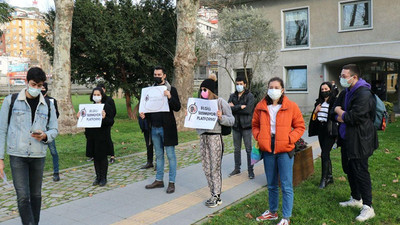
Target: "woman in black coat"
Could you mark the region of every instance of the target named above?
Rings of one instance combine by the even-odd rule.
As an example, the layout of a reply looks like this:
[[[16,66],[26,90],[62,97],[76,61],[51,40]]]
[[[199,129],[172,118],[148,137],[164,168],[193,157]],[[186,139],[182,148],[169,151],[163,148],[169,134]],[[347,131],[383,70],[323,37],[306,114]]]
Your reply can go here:
[[[338,130],[337,128],[338,126],[336,121],[332,121],[329,117],[329,113],[333,106],[336,100],[335,93],[332,86],[331,82],[323,82],[320,86],[319,92],[319,96],[316,100],[315,106],[310,120],[309,127],[309,137],[313,136],[318,135],[318,139],[320,144],[321,150],[322,174],[320,183],[319,188],[324,189],[328,184],[333,183],[332,166],[330,158],[330,152],[335,142],[337,136]]]
[[[94,88],[90,97],[90,100],[95,104],[104,104],[104,109],[102,113],[102,123],[100,128],[85,128],[85,135],[87,140],[86,147],[86,157],[94,157],[94,165],[96,174],[96,178],[92,185],[106,186],[107,181],[107,177],[108,165],[107,154],[112,147],[112,143],[110,131],[110,127],[113,125],[114,121],[112,110],[112,108],[109,104],[105,104],[106,98],[105,94],[101,88]]]

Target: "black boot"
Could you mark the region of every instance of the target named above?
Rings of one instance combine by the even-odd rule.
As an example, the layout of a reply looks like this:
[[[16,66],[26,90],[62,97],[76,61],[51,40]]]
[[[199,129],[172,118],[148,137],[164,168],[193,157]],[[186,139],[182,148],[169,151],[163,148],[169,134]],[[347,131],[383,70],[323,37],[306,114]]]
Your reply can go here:
[[[99,186],[102,187],[106,185],[107,183],[107,178],[108,166],[108,162],[107,158],[104,160],[102,160],[101,164],[100,177]]]
[[[94,186],[99,185],[100,179],[100,169],[99,162],[96,160],[94,160],[94,165],[96,176],[96,177],[92,185]]]
[[[326,187],[329,184],[333,184],[334,182],[332,174],[332,167],[331,160],[328,160],[327,165],[328,163],[328,170],[326,180]]]
[[[323,159],[321,160],[322,164],[322,172],[321,179],[319,187],[321,189],[325,188],[327,184],[328,168],[328,161]]]

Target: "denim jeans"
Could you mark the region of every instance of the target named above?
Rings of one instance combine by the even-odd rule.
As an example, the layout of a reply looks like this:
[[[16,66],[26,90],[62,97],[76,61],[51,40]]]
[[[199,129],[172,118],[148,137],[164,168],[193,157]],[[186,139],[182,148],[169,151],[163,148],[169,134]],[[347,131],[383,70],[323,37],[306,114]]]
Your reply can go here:
[[[41,204],[41,192],[43,173],[44,166],[45,162],[45,158],[28,158],[22,157],[10,156],[10,162],[11,170],[13,178],[13,183],[16,191],[17,197],[18,208],[21,219],[23,225],[36,225],[39,223]]]
[[[251,160],[252,140],[252,129],[233,129],[233,135],[234,151],[235,169],[240,170],[241,164],[241,153],[242,139],[243,139],[245,147],[247,158],[247,167],[249,171],[253,171],[253,167],[251,164]]]
[[[283,153],[275,154],[267,152],[263,152],[263,159],[265,172],[267,180],[269,196],[269,210],[272,212],[277,212],[279,203],[279,189],[278,174],[280,179],[282,192],[282,204],[283,218],[290,218],[292,213],[294,195],[293,190],[293,169],[294,157],[290,158],[288,153]],[[272,138],[272,148],[274,151],[274,144],[275,140]]]
[[[52,154],[53,166],[53,172],[55,173],[59,173],[59,159],[56,147],[55,139],[54,141],[48,143],[48,147],[50,150],[51,156]]]
[[[174,183],[175,183],[176,173],[176,169],[177,165],[175,153],[175,146],[164,146],[164,131],[162,127],[152,127],[152,140],[155,151],[156,159],[156,168],[157,172],[156,176],[156,180],[161,181],[163,180],[164,174],[164,147],[166,152],[169,162],[169,182]]]

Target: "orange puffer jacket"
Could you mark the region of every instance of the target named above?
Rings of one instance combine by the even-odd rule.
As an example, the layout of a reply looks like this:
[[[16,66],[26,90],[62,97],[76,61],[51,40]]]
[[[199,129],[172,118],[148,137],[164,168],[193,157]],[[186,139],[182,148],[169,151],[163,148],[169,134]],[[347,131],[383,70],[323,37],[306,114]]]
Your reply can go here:
[[[284,96],[281,107],[277,114],[276,123],[275,146],[274,154],[289,152],[295,148],[295,144],[301,137],[305,130],[305,124],[300,110],[296,103],[290,100],[285,96]],[[271,134],[270,117],[266,99],[264,99],[257,104],[254,112],[252,122],[252,132],[255,139],[259,144],[260,150],[270,152],[272,152],[271,147]]]

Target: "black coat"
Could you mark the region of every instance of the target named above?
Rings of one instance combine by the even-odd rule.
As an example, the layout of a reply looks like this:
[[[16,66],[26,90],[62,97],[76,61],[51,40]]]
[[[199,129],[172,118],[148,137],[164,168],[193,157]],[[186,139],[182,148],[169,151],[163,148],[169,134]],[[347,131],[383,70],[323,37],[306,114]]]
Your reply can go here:
[[[171,90],[170,91],[171,97],[168,101],[169,106],[170,110],[169,112],[158,112],[158,114],[161,114],[163,118],[163,125],[162,125],[164,132],[164,143],[163,141],[164,146],[173,146],[178,145],[178,135],[176,122],[173,111],[178,111],[181,109],[181,105],[178,94],[176,88],[171,86]],[[152,114],[156,114],[154,113],[146,113],[145,116],[149,129],[148,129],[150,140],[151,138],[151,120]]]
[[[247,129],[251,129],[252,125],[252,120],[255,104],[255,100],[253,94],[247,90],[242,94],[243,95],[239,98],[238,92],[235,92],[231,94],[229,98],[228,103],[233,103],[234,105],[235,106],[231,106],[232,113],[235,118],[235,122],[233,126],[234,129],[240,129],[238,128]],[[241,105],[246,105],[246,108],[242,109],[241,110]],[[239,124],[239,120],[240,122],[240,127]]]
[[[87,140],[86,151],[86,157],[94,157],[95,159],[99,159],[106,158],[109,151],[112,146],[111,136],[110,131],[110,127],[114,124],[114,120],[112,107],[108,104],[104,104],[104,109],[106,113],[106,117],[102,120],[102,124],[100,128],[85,128],[85,135]]]
[[[374,125],[374,121],[376,112],[376,101],[374,96],[367,87],[359,87],[354,93],[348,104],[344,118],[344,123],[346,124],[345,137],[345,141],[338,135],[338,146],[344,146],[347,151],[348,159],[355,159],[366,158],[372,155],[374,150],[378,148],[378,140],[377,131]],[[344,90],[339,95],[330,114],[332,118],[336,118],[336,114],[333,109],[337,106],[341,106],[345,110],[345,99],[346,91]]]
[[[117,113],[115,103],[113,99],[111,98],[113,97],[107,96],[106,96],[105,100],[105,104],[108,104],[111,108],[111,112],[110,112],[113,119],[115,117]]]
[[[318,105],[324,103],[319,99],[317,99],[315,103],[314,108],[311,115],[309,124],[309,128],[308,133],[309,137],[314,136],[315,136],[321,133],[319,129],[321,128],[320,123],[321,122],[317,119],[313,120],[313,114],[315,110],[315,109]],[[328,113],[331,111],[335,103],[337,98],[335,97],[331,97],[328,102],[329,106]],[[328,120],[332,120],[332,118],[331,119],[328,115]],[[334,121],[336,122],[336,120],[333,120]],[[335,136],[334,134],[333,136]]]

